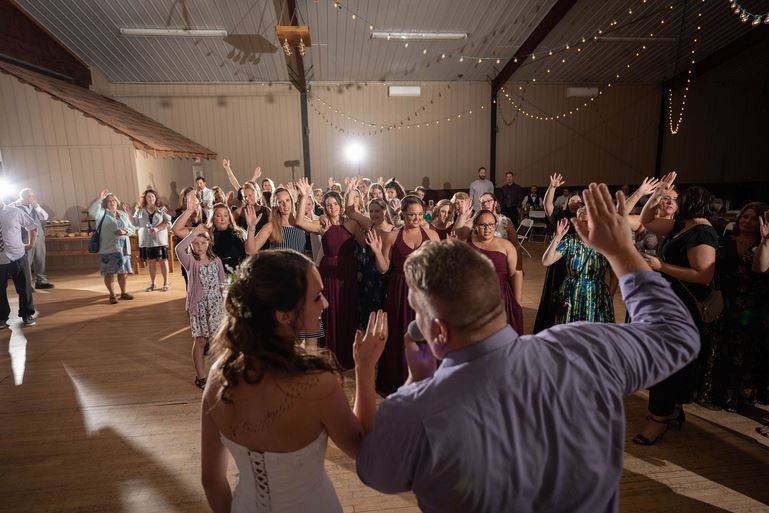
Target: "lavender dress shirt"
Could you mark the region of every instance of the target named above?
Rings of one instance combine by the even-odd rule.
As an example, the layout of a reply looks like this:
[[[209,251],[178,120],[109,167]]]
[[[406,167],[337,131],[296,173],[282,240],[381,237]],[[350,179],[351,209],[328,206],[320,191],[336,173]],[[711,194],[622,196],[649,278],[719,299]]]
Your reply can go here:
[[[402,387],[380,404],[373,431],[365,439],[357,460],[357,474],[366,485],[385,493],[413,490],[423,512],[463,512],[548,512],[593,513],[618,511],[618,485],[622,468],[625,431],[623,396],[658,382],[694,359],[700,347],[699,335],[690,315],[664,278],[653,272],[638,272],[621,277],[621,292],[633,320],[630,324],[573,323],[554,327],[531,336],[518,336],[510,326],[480,342],[448,354],[432,378]]]

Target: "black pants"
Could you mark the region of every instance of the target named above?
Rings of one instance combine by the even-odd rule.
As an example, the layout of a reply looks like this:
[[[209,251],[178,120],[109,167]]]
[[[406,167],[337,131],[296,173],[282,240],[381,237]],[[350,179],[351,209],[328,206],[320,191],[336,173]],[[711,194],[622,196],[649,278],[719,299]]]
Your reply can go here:
[[[0,322],[6,322],[10,314],[10,308],[7,295],[7,284],[9,277],[13,280],[16,291],[19,297],[19,308],[18,313],[19,317],[24,318],[35,313],[33,302],[32,293],[32,286],[27,277],[26,269],[28,268],[26,253],[22,258],[7,264],[0,264]]]

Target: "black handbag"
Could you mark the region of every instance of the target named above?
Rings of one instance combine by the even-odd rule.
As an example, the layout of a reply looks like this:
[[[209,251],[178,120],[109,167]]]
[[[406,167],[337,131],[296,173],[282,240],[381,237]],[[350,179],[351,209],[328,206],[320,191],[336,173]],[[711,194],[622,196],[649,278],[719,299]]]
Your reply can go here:
[[[92,234],[90,239],[88,243],[88,253],[99,253],[100,249],[100,234],[102,225],[106,216],[106,211],[97,227],[95,232]]]

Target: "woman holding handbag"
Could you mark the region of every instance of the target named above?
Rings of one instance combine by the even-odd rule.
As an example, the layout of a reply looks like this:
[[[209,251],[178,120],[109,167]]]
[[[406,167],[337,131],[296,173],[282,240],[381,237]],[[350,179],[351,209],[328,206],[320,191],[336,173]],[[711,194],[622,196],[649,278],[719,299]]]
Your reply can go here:
[[[120,203],[117,197],[104,188],[100,194],[98,199],[94,201],[89,210],[90,215],[96,220],[97,229],[94,240],[98,237],[98,252],[100,256],[100,271],[109,294],[109,303],[114,304],[118,302],[114,289],[114,279],[116,274],[121,294],[119,298],[125,300],[130,300],[134,297],[126,291],[127,274],[132,273],[131,260],[131,250],[129,236],[134,233],[133,223],[127,213],[117,209]],[[89,251],[96,249],[89,247]]]
[[[698,369],[707,368],[702,361],[710,355],[710,343],[707,322],[718,313],[715,300],[717,295],[712,286],[714,278],[718,235],[709,220],[711,194],[703,187],[691,187],[682,192],[678,198],[678,211],[674,219],[655,218],[657,207],[662,197],[667,195],[675,178],[673,173],[659,185],[641,213],[641,223],[650,231],[666,238],[659,251],[659,257],[644,255],[651,268],[663,274],[671,283],[673,291],[686,306],[698,326],[701,337],[701,350],[697,360],[649,389],[649,415],[642,431],[633,438],[633,442],[640,445],[652,445],[663,436],[671,424],[676,423],[679,431],[685,419],[683,403],[690,401],[694,382],[707,382],[707,377],[696,375]],[[701,390],[697,401],[707,401],[707,391]]]

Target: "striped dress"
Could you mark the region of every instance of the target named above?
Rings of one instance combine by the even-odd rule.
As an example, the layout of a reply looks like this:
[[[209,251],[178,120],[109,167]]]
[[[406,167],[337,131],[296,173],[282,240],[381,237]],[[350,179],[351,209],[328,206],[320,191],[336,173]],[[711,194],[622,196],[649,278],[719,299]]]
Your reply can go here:
[[[270,243],[270,249],[291,249],[303,254],[304,254],[306,245],[307,233],[303,230],[299,228],[291,226],[282,226],[283,239],[282,243]],[[304,339],[321,338],[325,336],[325,332],[322,323],[319,332],[315,333],[301,333],[300,331],[299,337]]]
[[[562,254],[565,262],[567,274],[559,290],[560,311],[556,312],[556,323],[566,323],[578,321],[613,323],[614,319],[613,299],[606,282],[606,274],[609,268],[607,259],[584,243],[576,235],[568,234],[560,243],[557,248],[557,252]]]

